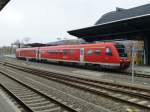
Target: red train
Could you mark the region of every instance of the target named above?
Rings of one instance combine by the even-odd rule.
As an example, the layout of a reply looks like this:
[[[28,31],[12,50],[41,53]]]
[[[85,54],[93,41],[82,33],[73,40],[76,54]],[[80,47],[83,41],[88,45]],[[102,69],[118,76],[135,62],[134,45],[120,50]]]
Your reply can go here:
[[[20,48],[16,49],[16,58],[21,59],[29,59],[44,60],[60,62],[60,63],[65,62],[73,63],[78,64],[89,65],[87,64],[97,65],[100,67],[104,68],[117,69],[125,69],[129,67],[130,63],[130,62],[128,59],[125,47],[121,44],[108,42],[102,42],[104,43],[89,44],[71,45],[66,45],[50,46],[42,47],[24,48]]]

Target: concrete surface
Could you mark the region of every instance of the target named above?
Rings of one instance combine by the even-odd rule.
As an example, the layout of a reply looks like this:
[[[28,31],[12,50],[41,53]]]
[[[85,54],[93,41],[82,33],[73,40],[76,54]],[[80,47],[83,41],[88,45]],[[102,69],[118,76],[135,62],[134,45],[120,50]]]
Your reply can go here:
[[[0,112],[21,112],[13,103],[13,101],[12,103],[1,89],[0,92]]]

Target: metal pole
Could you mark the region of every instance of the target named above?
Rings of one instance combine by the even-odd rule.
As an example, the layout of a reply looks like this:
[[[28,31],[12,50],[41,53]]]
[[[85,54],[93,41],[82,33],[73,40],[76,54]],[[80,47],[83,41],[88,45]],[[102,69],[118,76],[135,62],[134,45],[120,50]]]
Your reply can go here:
[[[134,55],[135,51],[134,47],[134,43],[133,42],[132,49],[132,85],[134,82],[134,61],[135,59],[134,60],[135,56]]]
[[[144,53],[144,66],[146,63],[146,58],[145,47],[143,51]]]
[[[12,56],[13,52],[13,44],[11,44],[11,49],[10,53]]]

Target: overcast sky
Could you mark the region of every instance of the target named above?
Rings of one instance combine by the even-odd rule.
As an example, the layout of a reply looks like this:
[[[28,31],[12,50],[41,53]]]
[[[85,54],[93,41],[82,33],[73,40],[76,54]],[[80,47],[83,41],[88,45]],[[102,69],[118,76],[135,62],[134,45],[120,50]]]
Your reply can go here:
[[[102,15],[110,11],[114,11],[116,7],[126,8],[126,9],[145,4],[150,3],[150,0],[11,0],[6,6],[0,13],[0,46],[6,45],[10,45],[13,42],[18,39],[21,40],[26,37],[27,37],[31,38],[30,42],[43,42],[43,43],[55,41],[59,38],[74,38],[65,32],[74,29],[76,29],[93,25],[101,16]]]

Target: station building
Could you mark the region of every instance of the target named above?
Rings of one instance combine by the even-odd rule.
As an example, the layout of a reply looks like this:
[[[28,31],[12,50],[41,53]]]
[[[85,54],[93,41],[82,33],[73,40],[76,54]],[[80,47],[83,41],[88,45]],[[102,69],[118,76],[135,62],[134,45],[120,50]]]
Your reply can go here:
[[[10,0],[0,0],[0,11],[3,9]],[[4,49],[4,48],[0,48],[0,54],[2,54],[2,53]],[[9,51],[9,48],[5,48],[8,50],[6,51]]]
[[[4,6],[11,0],[0,0],[0,12],[4,7]]]
[[[69,34],[77,37],[83,39],[88,42],[112,40],[113,41],[123,40],[122,42],[126,45],[129,51],[128,51],[130,56],[131,55],[130,51],[133,44],[136,49],[136,63],[150,65],[150,4],[145,4],[147,5],[144,5],[136,7],[129,9],[116,8],[116,11],[113,11],[105,14],[92,26],[84,28],[68,31]]]

